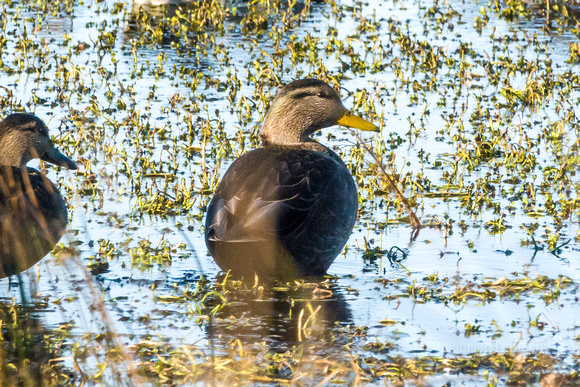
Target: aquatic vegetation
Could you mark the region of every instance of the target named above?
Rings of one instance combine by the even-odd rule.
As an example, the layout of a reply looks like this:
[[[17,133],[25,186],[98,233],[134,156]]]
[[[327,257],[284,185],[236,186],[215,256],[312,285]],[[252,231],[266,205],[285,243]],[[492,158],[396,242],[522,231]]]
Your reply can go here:
[[[39,166],[67,199],[72,229],[45,261],[22,274],[21,281],[3,279],[1,297],[9,310],[2,319],[2,380],[24,384],[35,374],[46,384],[116,383],[129,377],[138,382],[175,384],[200,382],[281,384],[368,383],[489,384],[578,383],[578,334],[576,319],[580,201],[578,184],[580,24],[574,1],[533,2],[518,0],[485,3],[450,1],[291,1],[265,0],[228,3],[206,0],[177,7],[141,5],[114,0],[82,1],[11,0],[0,6],[0,115],[25,111],[45,118],[59,148],[80,165],[76,175]],[[305,280],[268,285],[259,278],[239,282],[216,267],[203,244],[204,218],[210,200],[229,164],[260,145],[259,132],[273,98],[282,85],[306,77],[318,78],[339,89],[346,107],[381,127],[380,136],[356,135],[344,128],[315,135],[344,160],[358,187],[358,217],[352,236],[322,282],[310,283]],[[40,319],[48,351],[34,351],[41,339],[20,316],[29,313]],[[32,313],[16,304],[22,293],[39,307]]]

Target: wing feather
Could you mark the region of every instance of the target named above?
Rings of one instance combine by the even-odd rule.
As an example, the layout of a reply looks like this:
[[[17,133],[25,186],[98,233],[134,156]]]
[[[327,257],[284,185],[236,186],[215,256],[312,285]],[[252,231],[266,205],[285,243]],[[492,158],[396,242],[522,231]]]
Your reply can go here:
[[[216,257],[217,251],[214,247],[218,245],[222,247],[229,242],[247,242],[249,246],[282,246],[295,259],[300,271],[323,274],[344,245],[352,229],[356,217],[357,199],[356,187],[350,174],[338,157],[332,157],[324,153],[310,150],[283,150],[275,148],[261,148],[243,155],[232,164],[223,177],[208,208],[206,222],[206,242],[218,262],[224,261],[224,257]],[[244,255],[241,249],[233,249],[234,254]],[[244,257],[250,261],[256,250]]]

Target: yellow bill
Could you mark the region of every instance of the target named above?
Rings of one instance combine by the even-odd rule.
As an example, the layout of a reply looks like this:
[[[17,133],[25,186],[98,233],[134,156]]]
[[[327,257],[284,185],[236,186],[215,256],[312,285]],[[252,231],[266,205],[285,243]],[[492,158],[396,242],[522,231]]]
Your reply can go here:
[[[375,125],[363,119],[353,115],[347,111],[342,118],[338,120],[338,124],[340,125],[358,129],[365,131],[371,131],[380,132],[380,129]]]

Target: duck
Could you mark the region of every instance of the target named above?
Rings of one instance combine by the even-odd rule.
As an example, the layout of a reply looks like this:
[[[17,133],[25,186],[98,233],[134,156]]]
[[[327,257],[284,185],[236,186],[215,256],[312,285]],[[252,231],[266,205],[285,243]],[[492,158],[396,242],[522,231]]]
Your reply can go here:
[[[47,126],[41,119],[32,114],[13,113],[0,122],[0,278],[8,277],[19,273],[33,266],[51,251],[66,231],[68,220],[67,206],[55,185],[39,171],[25,165],[31,160],[37,158],[52,164],[72,170],[78,169],[76,163],[55,148],[50,140]]]
[[[347,243],[354,226],[358,209],[358,196],[356,184],[345,164],[334,151],[312,138],[313,134],[321,129],[337,125],[368,131],[380,131],[376,125],[352,114],[344,106],[337,92],[324,81],[316,79],[298,79],[284,86],[273,99],[260,133],[261,147],[244,154],[235,160],[224,174],[207,207],[205,227],[205,242],[210,254],[221,269],[237,277],[255,278],[255,276],[280,279],[316,276],[324,276],[335,259]]]

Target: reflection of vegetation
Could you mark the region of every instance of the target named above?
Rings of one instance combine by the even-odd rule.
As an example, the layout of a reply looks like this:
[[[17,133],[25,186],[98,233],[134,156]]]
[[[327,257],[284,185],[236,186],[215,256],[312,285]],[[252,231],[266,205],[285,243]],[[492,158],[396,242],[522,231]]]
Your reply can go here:
[[[157,246],[151,246],[151,242],[148,240],[140,239],[138,247],[129,249],[133,266],[145,269],[152,267],[155,263],[161,266],[166,265],[170,265],[172,260],[172,255],[177,254],[177,247],[172,246],[171,243],[164,240],[160,240]]]
[[[82,338],[71,335],[72,324],[64,324],[52,331],[45,331],[31,315],[47,307],[43,303],[34,309],[2,304],[0,310],[2,322],[1,359],[3,363],[0,374],[4,381],[26,385],[95,382],[122,380],[128,372],[136,382],[155,382],[160,380],[169,384],[194,383],[201,381],[224,384],[255,382],[274,383],[300,381],[306,383],[322,380],[334,383],[365,383],[381,381],[418,381],[443,372],[471,376],[478,381],[484,371],[486,381],[493,384],[501,377],[508,377],[510,383],[529,383],[538,380],[540,372],[543,378],[558,378],[572,383],[578,380],[576,374],[550,374],[560,359],[551,355],[535,352],[524,355],[511,351],[485,354],[405,357],[396,354],[398,340],[382,342],[368,336],[368,327],[350,325],[350,313],[341,293],[350,289],[338,289],[335,281],[280,283],[266,286],[231,280],[224,276],[220,281],[210,282],[202,278],[192,287],[172,286],[173,291],[155,292],[159,305],[175,305],[175,310],[189,315],[192,323],[208,330],[210,342],[177,346],[161,336],[152,334],[143,335],[132,344],[120,346],[113,333],[85,334]],[[435,274],[425,278],[425,288],[415,284],[398,297],[413,297],[419,302],[464,303],[471,299],[518,299],[531,292],[539,292],[547,303],[572,287],[573,283],[567,278],[549,279],[544,277],[494,280],[454,288],[447,278],[441,279]],[[489,333],[481,322],[464,324],[464,337]],[[159,317],[146,315],[136,321],[152,332]],[[395,333],[404,322],[386,318],[378,323]],[[542,329],[546,324],[537,316],[529,319],[529,328]],[[383,282],[384,287],[404,290],[405,282]],[[495,339],[502,336],[502,330],[493,322]],[[437,289],[442,289],[446,296],[436,296]],[[130,372],[118,365],[129,364]],[[65,366],[74,364],[74,372]]]
[[[470,282],[464,285],[451,286],[448,278],[440,279],[435,274],[424,279],[429,282],[421,286],[415,282],[409,285],[407,290],[396,296],[392,295],[388,297],[409,297],[416,301],[423,302],[439,302],[457,304],[463,304],[470,300],[478,300],[484,302],[511,299],[517,300],[526,293],[542,294],[541,298],[548,304],[558,299],[561,289],[572,286],[575,282],[564,276],[553,280],[543,276],[533,279],[525,277],[509,280],[505,278],[483,282],[479,284]],[[392,281],[382,281],[384,286],[393,286]]]
[[[249,342],[246,335],[238,335],[240,326],[245,325],[244,318],[240,319],[240,311],[247,308],[242,301],[245,293],[264,296],[262,287],[246,288],[242,282],[226,280],[219,285],[228,301],[237,305],[238,313],[230,314],[233,309],[218,313],[229,317],[224,321],[214,320],[213,324],[220,325],[227,331],[230,323],[230,341],[217,340],[216,357],[210,358],[207,350],[200,346],[189,346],[175,347],[162,341],[150,341],[138,343],[135,348],[138,359],[137,368],[140,374],[148,378],[159,378],[179,383],[214,380],[220,383],[269,382],[324,380],[335,382],[358,383],[382,380],[398,381],[417,380],[446,371],[451,374],[471,375],[478,381],[482,371],[487,370],[485,380],[492,383],[505,374],[511,383],[527,383],[538,380],[538,375],[552,370],[558,359],[547,354],[535,353],[524,355],[513,352],[451,356],[447,357],[425,356],[409,358],[389,354],[397,347],[396,343],[368,340],[366,336],[368,328],[347,325],[333,327],[326,333],[331,335],[334,345],[330,347],[319,341],[300,343],[289,351],[272,353],[265,341],[256,346]],[[463,303],[470,299],[486,300],[487,296],[503,299],[518,298],[529,292],[543,292],[547,303],[551,302],[550,297],[559,294],[561,288],[570,288],[571,282],[567,277],[551,280],[544,277],[535,278],[502,279],[459,287],[449,295],[442,298],[433,296],[425,298],[420,302],[444,302]],[[274,288],[284,292],[311,289],[314,284],[281,284]],[[440,280],[436,274],[424,279],[432,284],[432,290],[451,287],[447,279]],[[469,324],[465,325],[465,337],[483,333],[482,324]],[[572,383],[578,379],[575,375],[548,374],[542,378],[558,378]],[[410,295],[417,297],[427,294],[426,289],[415,288]],[[534,320],[530,319],[530,327],[540,327],[546,324],[538,320],[539,316]],[[397,325],[397,320],[385,319],[379,323],[386,326]],[[503,331],[495,324],[496,330],[493,337],[499,338]],[[400,283],[394,282],[385,285],[400,287]]]
[[[247,347],[237,341],[232,341],[226,351],[210,360],[205,352],[195,345],[176,348],[162,342],[152,341],[136,346],[140,361],[137,366],[140,374],[152,381],[163,380],[172,383],[194,383],[203,380],[224,384],[257,382],[266,383],[285,383],[299,381],[306,384],[319,380],[339,384],[364,384],[380,380],[393,382],[414,381],[420,382],[429,376],[438,374],[463,375],[462,379],[477,382],[485,381],[493,385],[497,383],[499,378],[507,377],[509,384],[530,384],[540,380],[539,373],[543,373],[542,380],[558,379],[571,385],[579,380],[577,375],[549,374],[559,359],[548,354],[536,353],[525,355],[511,352],[448,357],[422,356],[413,359],[395,355],[379,356],[388,349],[388,345],[376,344],[366,349],[377,354],[364,356],[354,354],[346,348],[323,357],[313,349],[301,348],[283,353],[270,354],[265,346]],[[353,330],[340,334],[344,340],[356,340],[357,331]]]
[[[10,304],[0,303],[1,336],[0,341],[0,381],[2,385],[9,386],[22,385],[26,386],[49,385],[58,381],[66,381],[70,376],[71,371],[63,367],[58,359],[63,351],[64,339],[66,335],[58,331],[46,331],[38,319],[38,312],[46,311],[47,305],[43,303],[31,306],[23,307],[15,303]]]

